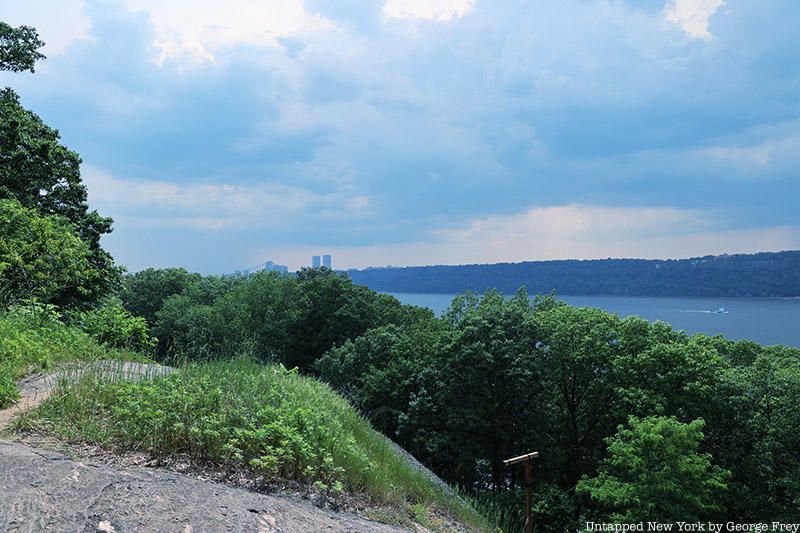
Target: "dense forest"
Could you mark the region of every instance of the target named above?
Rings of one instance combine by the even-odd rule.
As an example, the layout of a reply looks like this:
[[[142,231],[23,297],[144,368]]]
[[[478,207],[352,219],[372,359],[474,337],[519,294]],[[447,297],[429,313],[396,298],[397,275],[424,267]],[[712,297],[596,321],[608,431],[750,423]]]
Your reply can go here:
[[[353,449],[355,440],[335,418],[323,418],[304,405],[289,412],[268,387],[276,375],[306,375],[294,388],[294,401],[311,391],[336,389],[374,427],[404,447],[503,524],[514,524],[524,501],[518,472],[504,468],[503,459],[536,450],[534,512],[537,531],[576,530],[586,520],[617,522],[676,521],[800,522],[800,350],[679,332],[666,324],[568,306],[551,296],[531,298],[521,289],[510,299],[502,295],[526,284],[530,290],[613,294],[798,295],[798,252],[676,261],[578,261],[466,267],[437,267],[337,273],[325,268],[302,270],[295,275],[262,272],[249,276],[204,276],[173,267],[126,274],[100,246],[100,236],[111,230],[111,221],[89,209],[77,155],[60,144],[58,133],[21,105],[19,97],[7,88],[0,97],[0,406],[15,401],[15,378],[51,351],[60,358],[98,344],[174,365],[201,365],[154,384],[105,384],[88,390],[81,404],[64,392],[49,403],[53,424],[79,417],[85,425],[67,428],[70,435],[94,442],[117,434],[130,448],[168,454],[178,450],[265,473],[293,472],[306,483],[336,486],[341,468],[326,455],[315,456],[314,438]],[[41,45],[33,29],[0,25],[2,49],[0,69],[31,71]],[[361,285],[389,290],[455,292],[468,288],[496,290],[458,295],[442,317]],[[251,393],[248,399],[228,395],[237,383]],[[379,471],[366,459],[358,464],[362,474]],[[298,468],[297,457],[316,461],[313,468]],[[236,374],[224,363],[247,360]]]
[[[304,269],[296,277],[264,272],[248,277],[204,277],[176,269],[143,271],[126,278],[121,298],[127,311],[147,318],[158,341],[159,358],[219,359],[246,352],[259,361],[276,361],[322,379],[336,388],[375,425],[446,479],[493,505],[512,510],[522,509],[519,479],[501,460],[534,449],[542,454],[536,465],[536,522],[541,531],[562,531],[590,518],[613,521],[723,519],[749,521],[800,521],[800,350],[677,332],[666,323],[651,323],[636,317],[621,318],[597,309],[571,307],[549,296],[531,299],[523,290],[510,299],[495,291],[457,296],[442,318],[352,283],[346,274],[323,269]]]
[[[350,277],[356,282],[378,291],[400,293],[438,293],[453,294],[470,290],[480,292],[494,288],[509,295],[522,285],[533,293],[547,293],[551,291],[566,295],[672,296],[733,297],[739,296],[770,297],[774,296],[793,297],[800,296],[800,251],[712,256],[673,260],[613,259],[591,260],[568,260],[450,266],[390,267],[348,271]]]

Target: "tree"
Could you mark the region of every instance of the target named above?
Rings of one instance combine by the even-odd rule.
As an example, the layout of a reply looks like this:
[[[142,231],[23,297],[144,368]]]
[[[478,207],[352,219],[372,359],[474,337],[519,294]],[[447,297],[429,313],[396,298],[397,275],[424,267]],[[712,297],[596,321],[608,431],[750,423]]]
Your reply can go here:
[[[97,286],[97,279],[102,275],[91,262],[91,252],[87,244],[77,236],[74,226],[61,217],[43,216],[34,210],[24,207],[15,200],[0,200],[0,287],[11,299],[36,301],[46,304],[64,305],[77,299],[92,298]]]
[[[166,299],[157,314],[157,319],[154,324],[153,332],[158,338],[158,351],[161,356],[176,356],[181,358],[200,359],[218,355],[220,341],[216,338],[214,324],[216,316],[211,306],[199,304],[184,294],[176,294]],[[229,325],[224,332],[228,337],[233,336],[233,328]],[[239,345],[239,353],[245,353],[247,346]]]
[[[45,43],[39,39],[37,31],[33,27],[23,26],[15,28],[0,20],[0,71],[28,71],[33,72],[36,61],[46,57],[38,51]]]
[[[290,342],[284,355],[287,364],[304,370],[310,368],[313,363],[332,347],[342,345],[347,339],[356,338],[371,328],[405,319],[402,305],[395,299],[385,295],[379,295],[366,287],[354,285],[347,275],[324,268],[318,269],[303,269],[297,273],[297,280],[302,299],[297,302],[300,311],[298,318],[291,326]]]
[[[289,366],[295,366],[298,362],[287,354],[293,338],[291,333],[306,308],[307,303],[297,281],[292,277],[276,272],[259,272],[236,285],[232,290],[215,301],[213,307],[215,323],[221,348],[226,351],[233,350],[251,349],[257,357],[263,360],[278,360]]]
[[[527,428],[537,407],[535,398],[540,392],[540,378],[533,359],[537,336],[536,324],[532,319],[532,306],[527,293],[522,290],[508,300],[498,291],[489,291],[481,297],[456,297],[444,320],[448,320],[453,332],[441,343],[439,383],[439,406],[448,434],[447,445],[438,454],[452,457],[452,473],[459,482],[477,482],[496,491],[503,490],[505,481],[505,467],[502,460],[523,452],[527,446]]]
[[[534,366],[540,370],[543,391],[539,399],[534,424],[543,429],[535,435],[537,447],[551,451],[544,466],[562,487],[574,487],[582,475],[594,469],[603,452],[603,439],[612,434],[616,426],[625,420],[620,408],[615,385],[617,378],[614,372],[624,352],[624,343],[620,342],[621,321],[618,317],[594,308],[580,308],[563,305],[547,305],[535,317],[540,337],[534,354]]]
[[[400,417],[406,412],[412,396],[418,389],[418,376],[431,366],[432,358],[438,339],[440,322],[431,316],[428,322],[414,327],[401,328],[393,324],[372,329],[356,339],[347,340],[342,346],[332,348],[314,364],[313,369],[318,375],[346,397],[374,423],[375,427],[392,438],[396,438]]]
[[[758,516],[791,523],[800,521],[800,350],[777,346],[761,347],[751,364],[735,368],[727,373],[730,389],[726,395],[727,402],[731,405],[732,417],[725,440],[717,453],[721,460],[734,473],[730,503],[737,516],[747,517]]]
[[[625,402],[628,413],[644,416],[652,414],[666,414],[684,420],[691,420],[702,417],[708,422],[720,400],[718,394],[722,375],[727,363],[708,342],[708,336],[697,335],[683,342],[660,343],[651,338],[649,347],[616,360],[617,393]]]
[[[134,315],[144,317],[152,327],[155,323],[157,314],[166,299],[174,295],[182,294],[193,284],[199,282],[202,278],[201,274],[191,273],[182,268],[157,269],[149,268],[124,277],[122,290],[120,294],[124,307]]]
[[[577,491],[590,497],[610,513],[610,519],[619,523],[634,523],[646,521],[669,523],[680,521],[694,522],[715,517],[720,510],[719,502],[731,473],[712,464],[710,455],[698,452],[703,436],[704,421],[700,418],[685,425],[672,417],[649,417],[642,419],[630,417],[626,426],[620,425],[616,434],[607,439],[608,455],[602,462],[598,474],[592,478],[585,477],[579,482]]]
[[[121,272],[114,264],[112,257],[101,247],[100,238],[111,231],[112,219],[100,216],[95,210],[89,210],[87,190],[80,177],[81,160],[77,153],[60,144],[59,132],[45,124],[38,116],[21,105],[19,96],[9,87],[0,91],[0,199],[16,199],[25,207],[37,209],[41,214],[63,216],[75,226],[78,235],[89,247],[91,264],[101,275],[95,279],[91,294],[97,298],[117,288]],[[22,71],[27,70],[33,71],[35,60],[45,57],[36,50],[43,45],[33,28],[25,27],[14,28],[0,22],[0,70]]]

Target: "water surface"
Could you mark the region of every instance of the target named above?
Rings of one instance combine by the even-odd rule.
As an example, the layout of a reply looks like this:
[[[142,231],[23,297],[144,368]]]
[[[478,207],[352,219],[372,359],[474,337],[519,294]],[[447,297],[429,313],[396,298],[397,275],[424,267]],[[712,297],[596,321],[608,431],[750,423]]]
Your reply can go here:
[[[558,296],[569,305],[595,307],[623,316],[636,315],[651,321],[661,320],[689,333],[721,334],[730,339],[749,339],[766,345],[779,344],[800,347],[800,298],[676,298],[654,297],[588,296]],[[431,308],[438,316],[448,307],[454,295],[442,294],[427,294],[393,293],[401,302]],[[727,313],[714,313],[720,308],[725,308]]]

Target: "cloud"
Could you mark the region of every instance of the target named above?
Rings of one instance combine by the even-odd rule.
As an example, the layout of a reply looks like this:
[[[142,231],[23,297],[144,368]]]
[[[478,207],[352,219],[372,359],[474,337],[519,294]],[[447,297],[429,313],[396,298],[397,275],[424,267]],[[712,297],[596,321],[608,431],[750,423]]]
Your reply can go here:
[[[798,156],[800,152],[800,134],[790,134],[785,136],[771,136],[763,141],[748,145],[718,146],[713,146],[701,149],[700,153],[714,160],[727,164],[730,170],[736,169],[740,173],[750,171],[750,175],[754,175],[761,178],[770,177],[777,166],[800,163]]]
[[[391,18],[408,19],[424,19],[442,21],[448,21],[462,17],[473,8],[475,0],[386,0],[383,6],[383,11],[384,15]]]
[[[91,203],[100,209],[139,227],[145,226],[152,227],[177,226],[203,230],[210,229],[218,230],[254,227],[285,227],[291,224],[291,219],[305,210],[334,203],[337,199],[292,186],[264,183],[242,184],[206,184],[202,183],[182,184],[160,181],[118,179],[106,172],[90,166],[83,166],[83,180],[89,186]],[[354,198],[341,201],[347,206],[360,205],[362,198]]]
[[[54,2],[50,0],[27,0],[23,2],[12,0],[0,0],[0,11],[3,21],[15,26],[24,25],[32,26],[37,29],[41,39],[46,43],[44,53],[49,56],[56,56],[64,53],[72,42],[88,38],[91,22],[85,11],[85,3],[81,1],[74,1]]]
[[[517,249],[526,249],[546,239],[566,241],[591,241],[612,240],[621,235],[634,239],[641,239],[708,229],[713,221],[696,210],[667,207],[624,207],[620,208],[575,204],[571,205],[535,208],[516,215],[496,215],[472,221],[467,228],[437,232],[442,240],[452,242],[474,242],[483,241],[498,249],[505,247]]]
[[[26,105],[61,132],[64,142],[86,161],[93,206],[117,220],[108,244],[121,262],[134,266],[182,264],[206,272],[225,272],[254,263],[263,250],[318,248],[353,250],[353,262],[368,256],[378,262],[446,262],[448,249],[455,260],[487,260],[552,250],[566,257],[609,249],[618,253],[650,250],[651,239],[680,256],[695,252],[701,241],[716,249],[711,239],[764,238],[764,246],[787,241],[785,228],[797,227],[798,167],[800,55],[795,28],[800,6],[795,0],[727,0],[725,4],[658,0],[583,0],[507,2],[377,2],[366,0],[211,1],[97,0],[36,0],[37,14],[8,5],[15,22],[55,28],[73,12],[81,19],[64,29],[62,53],[52,54],[35,75],[0,73],[0,85],[13,85]],[[101,169],[107,178],[92,177],[90,168]]]
[[[359,197],[355,197],[348,200],[345,205],[348,209],[355,210],[360,210],[366,208],[369,204],[369,197],[360,196]]]
[[[239,46],[269,47],[278,48],[282,38],[289,38],[331,26],[326,21],[307,12],[301,0],[231,0],[224,2],[212,0],[194,0],[188,5],[183,2],[167,2],[156,0],[127,0],[127,5],[132,11],[146,13],[154,27],[155,45],[160,52],[156,59],[160,64],[170,60],[215,61],[218,54]]]
[[[706,39],[710,39],[712,36],[708,29],[709,19],[724,4],[724,0],[669,0],[664,12],[668,20],[677,24],[689,35],[694,38]]]
[[[753,165],[759,167],[766,167],[770,161],[771,146],[765,143],[760,145],[748,147],[711,147],[703,150],[707,155],[714,159],[731,162],[738,164]]]
[[[310,256],[324,251],[333,254],[336,268],[360,268],[384,265],[404,266],[434,264],[466,264],[561,259],[565,258],[588,259],[613,257],[668,258],[792,249],[800,247],[800,226],[782,226],[754,229],[719,229],[720,221],[713,213],[660,207],[624,208],[578,205],[566,205],[533,209],[517,215],[498,215],[473,221],[466,227],[457,230],[437,231],[429,240],[414,242],[341,247],[312,246],[296,247],[278,247],[261,251],[259,257],[276,257],[296,268],[307,266]]]

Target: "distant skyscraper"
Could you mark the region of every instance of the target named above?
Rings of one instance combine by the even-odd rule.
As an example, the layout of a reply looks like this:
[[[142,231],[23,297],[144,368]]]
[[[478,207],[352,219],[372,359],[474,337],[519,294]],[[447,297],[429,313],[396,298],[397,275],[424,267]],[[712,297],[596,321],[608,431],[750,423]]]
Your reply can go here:
[[[322,258],[322,265],[326,268],[328,269],[332,269],[332,266],[331,255],[323,255]]]
[[[313,256],[312,257],[312,268],[319,268],[321,265],[321,259],[319,255],[315,255]]]

